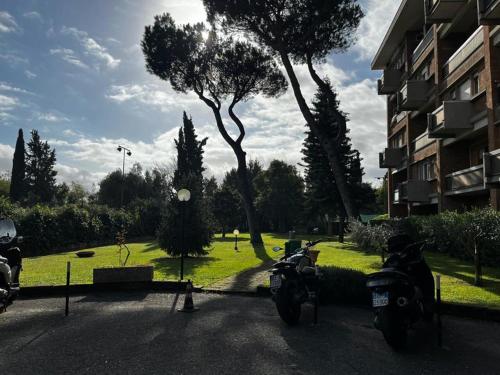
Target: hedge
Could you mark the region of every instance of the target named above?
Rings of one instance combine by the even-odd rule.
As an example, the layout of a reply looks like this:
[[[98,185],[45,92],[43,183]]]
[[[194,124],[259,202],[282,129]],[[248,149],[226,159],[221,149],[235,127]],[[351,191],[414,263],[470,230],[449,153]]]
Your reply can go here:
[[[393,219],[381,225],[371,226],[365,226],[356,222],[351,224],[351,237],[363,251],[379,252],[385,246],[386,240],[392,233],[401,232],[409,234],[415,242],[427,240],[436,251],[460,259],[472,262],[474,258],[474,252],[476,247],[481,256],[481,264],[491,266],[500,266],[500,213],[490,208],[483,208],[461,213],[452,211],[430,216],[414,216],[404,219]]]
[[[92,205],[79,206],[75,205],[69,205],[57,207],[51,207],[40,205],[26,208],[10,203],[8,199],[0,196],[0,217],[10,217],[15,223],[18,235],[23,236],[25,240],[22,246],[23,254],[29,256],[36,256],[49,254],[74,248],[114,243],[116,234],[122,228],[126,229],[128,238],[151,237],[155,235],[157,226],[152,222],[151,217],[156,215],[148,212],[153,210],[160,211],[148,204],[129,211],[113,209],[106,206]]]
[[[371,296],[369,291],[366,286],[367,277],[364,273],[356,270],[335,267],[333,266],[321,266],[321,271],[322,275],[320,281],[320,302],[323,304],[330,304],[341,303],[363,305],[370,305],[371,301]]]

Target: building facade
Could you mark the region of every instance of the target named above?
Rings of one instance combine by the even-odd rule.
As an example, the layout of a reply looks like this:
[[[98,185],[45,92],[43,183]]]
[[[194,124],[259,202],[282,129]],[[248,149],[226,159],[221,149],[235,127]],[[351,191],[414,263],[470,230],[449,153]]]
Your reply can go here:
[[[388,168],[387,178],[389,199],[389,213],[392,217],[431,214],[447,210],[463,210],[477,206],[491,206],[500,210],[500,0],[403,0],[393,21],[372,63],[372,70],[383,70],[383,76],[378,82],[378,94],[387,96],[387,148],[380,153],[380,168]]]

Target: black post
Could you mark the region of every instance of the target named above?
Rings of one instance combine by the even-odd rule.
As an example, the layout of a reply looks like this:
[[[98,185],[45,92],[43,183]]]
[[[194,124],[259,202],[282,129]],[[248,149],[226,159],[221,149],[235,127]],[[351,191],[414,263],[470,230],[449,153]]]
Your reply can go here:
[[[121,189],[120,208],[124,207],[123,206],[124,194],[125,174],[124,176],[125,160],[125,148],[123,148],[123,156],[122,175],[122,180]]]
[[[436,312],[437,316],[438,344],[439,347],[442,347],[442,331],[441,310],[441,287],[440,283],[441,279],[441,275],[437,274],[439,275],[436,275]]]
[[[65,312],[65,316],[68,316],[69,314],[69,294],[70,278],[71,268],[71,264],[68,260],[67,265],[66,284],[66,299]]]
[[[342,243],[344,242],[344,217],[341,217],[339,221],[339,242]]]
[[[185,238],[184,227],[185,223],[184,222],[184,208],[185,202],[181,201],[180,200],[181,220],[181,258],[180,275],[180,279],[182,282],[184,275],[184,265],[185,245],[185,241],[184,236]]]
[[[235,251],[238,251],[238,235],[235,235]]]
[[[318,321],[318,311],[319,299],[317,293],[314,298],[314,325],[316,325]]]

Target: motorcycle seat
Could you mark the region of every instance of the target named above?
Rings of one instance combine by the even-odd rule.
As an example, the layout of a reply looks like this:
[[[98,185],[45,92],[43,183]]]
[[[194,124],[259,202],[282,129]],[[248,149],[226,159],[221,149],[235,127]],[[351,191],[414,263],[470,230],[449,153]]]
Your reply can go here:
[[[295,267],[296,265],[295,263],[283,261],[281,262],[275,263],[273,266],[273,268],[277,268],[277,269],[281,268],[290,267]]]

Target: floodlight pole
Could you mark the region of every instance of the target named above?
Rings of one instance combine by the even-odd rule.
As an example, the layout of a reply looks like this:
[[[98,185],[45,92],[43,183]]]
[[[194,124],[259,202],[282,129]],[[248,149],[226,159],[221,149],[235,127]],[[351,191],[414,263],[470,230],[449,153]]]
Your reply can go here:
[[[124,194],[125,174],[125,159],[126,155],[130,156],[132,155],[131,150],[123,146],[119,145],[117,149],[118,153],[123,151],[123,155],[122,174],[121,195],[120,198],[120,208],[124,207],[123,206]]]

